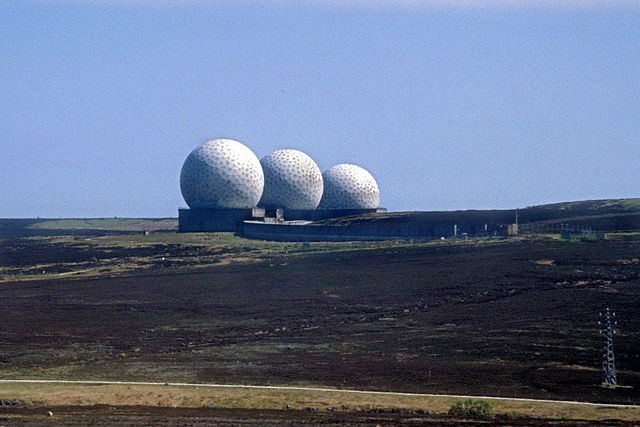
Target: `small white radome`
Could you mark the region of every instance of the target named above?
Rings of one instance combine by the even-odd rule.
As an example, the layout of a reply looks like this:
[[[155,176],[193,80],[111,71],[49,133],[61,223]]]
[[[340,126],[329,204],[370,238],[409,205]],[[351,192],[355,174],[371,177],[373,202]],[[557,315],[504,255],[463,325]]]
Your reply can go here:
[[[264,175],[259,160],[251,150],[240,142],[228,139],[216,139],[204,143],[194,149],[185,160],[181,171],[180,182],[182,195],[190,208],[246,208],[255,207],[260,199],[264,186]]]
[[[378,207],[380,198],[378,186],[375,179],[368,171],[361,167],[353,164],[339,164],[331,168],[323,173],[324,189],[324,193],[318,208],[321,209],[375,209]]]
[[[280,149],[266,156],[260,161],[263,169],[265,182],[263,194],[258,206],[269,208],[276,208],[310,210],[318,207],[323,191],[323,178],[320,170],[311,157],[301,151],[290,149]]]

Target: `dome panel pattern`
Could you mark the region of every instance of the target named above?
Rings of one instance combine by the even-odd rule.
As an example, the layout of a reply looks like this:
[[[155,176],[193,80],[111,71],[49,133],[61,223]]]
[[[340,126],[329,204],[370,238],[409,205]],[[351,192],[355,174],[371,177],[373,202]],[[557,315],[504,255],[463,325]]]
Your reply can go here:
[[[264,191],[258,206],[272,209],[277,208],[308,210],[315,209],[319,204],[323,191],[323,180],[321,172],[316,163],[306,154],[300,151],[291,149],[280,149],[266,156],[260,161],[264,174]]]
[[[378,207],[380,198],[378,185],[373,177],[368,171],[361,167],[353,164],[339,164],[331,168],[323,173],[324,187],[324,191],[318,209],[375,209]]]
[[[255,207],[261,196],[264,186],[264,175],[259,160],[251,150],[240,142],[228,139],[216,139],[204,143],[194,149],[185,160],[181,171],[180,182],[182,195],[190,208],[246,208]]]

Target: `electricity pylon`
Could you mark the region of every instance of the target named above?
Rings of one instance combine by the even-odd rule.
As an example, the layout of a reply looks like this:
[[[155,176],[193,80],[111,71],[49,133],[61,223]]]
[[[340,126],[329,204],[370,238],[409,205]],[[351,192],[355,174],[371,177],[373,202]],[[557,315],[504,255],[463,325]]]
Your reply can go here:
[[[604,338],[604,344],[602,358],[602,382],[603,386],[613,386],[617,385],[617,375],[615,365],[615,360],[613,348],[613,342],[614,328],[617,324],[617,321],[612,321],[612,319],[616,314],[607,307],[604,311],[599,313],[601,319],[598,323],[603,327],[600,331]]]

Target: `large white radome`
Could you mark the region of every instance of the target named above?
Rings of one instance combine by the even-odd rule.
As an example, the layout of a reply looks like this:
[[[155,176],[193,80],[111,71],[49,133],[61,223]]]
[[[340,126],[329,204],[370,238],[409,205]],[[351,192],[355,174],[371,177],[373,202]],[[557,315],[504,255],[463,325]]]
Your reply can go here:
[[[181,192],[186,202],[190,208],[240,208],[255,207],[260,199],[264,185],[264,176],[259,160],[249,148],[239,142],[228,139],[217,139],[204,143],[193,150],[186,159],[183,165],[180,178]]]
[[[324,187],[324,191],[322,199],[319,206],[320,209],[375,209],[378,207],[380,198],[378,186],[374,178],[368,171],[361,167],[353,164],[339,164],[331,168],[323,173]]]
[[[323,191],[323,178],[320,170],[312,158],[300,151],[291,149],[280,149],[266,156],[260,162],[263,169],[265,182],[263,195],[259,203],[260,207],[271,208],[300,209],[315,209],[319,204]]]

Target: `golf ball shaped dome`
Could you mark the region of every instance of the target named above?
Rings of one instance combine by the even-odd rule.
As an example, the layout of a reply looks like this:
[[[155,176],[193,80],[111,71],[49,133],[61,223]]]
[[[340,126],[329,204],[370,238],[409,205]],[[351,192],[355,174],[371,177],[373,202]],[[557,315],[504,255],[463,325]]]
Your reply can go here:
[[[352,164],[339,164],[331,168],[323,173],[324,187],[324,191],[322,199],[319,206],[320,209],[376,209],[379,204],[379,190],[376,182],[372,175],[362,167]]]
[[[290,149],[280,149],[266,156],[260,161],[264,174],[265,183],[262,198],[259,203],[260,207],[309,210],[318,207],[323,191],[323,178],[320,170],[311,157],[301,151]]]
[[[182,195],[190,208],[242,208],[255,207],[262,194],[264,183],[264,176],[259,160],[251,150],[240,142],[228,139],[216,139],[204,143],[194,149],[185,160],[181,171],[180,182]]]

